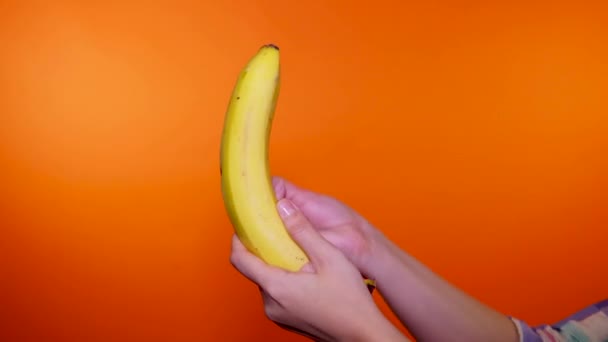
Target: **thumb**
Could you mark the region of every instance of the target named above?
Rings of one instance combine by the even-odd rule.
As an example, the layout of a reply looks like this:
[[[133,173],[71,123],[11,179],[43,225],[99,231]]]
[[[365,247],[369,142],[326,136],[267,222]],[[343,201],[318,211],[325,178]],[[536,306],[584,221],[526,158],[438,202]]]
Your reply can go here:
[[[334,257],[334,249],[332,245],[322,237],[320,233],[316,231],[310,222],[302,212],[287,198],[283,198],[277,204],[279,213],[288,232],[295,242],[302,248],[309,258],[313,266],[317,268],[321,267]]]

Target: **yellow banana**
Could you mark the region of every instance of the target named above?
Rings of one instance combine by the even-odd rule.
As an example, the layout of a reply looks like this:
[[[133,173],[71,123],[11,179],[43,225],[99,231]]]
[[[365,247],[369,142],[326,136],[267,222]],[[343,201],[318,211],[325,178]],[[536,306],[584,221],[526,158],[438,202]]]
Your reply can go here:
[[[267,263],[291,271],[297,271],[309,261],[307,255],[292,239],[285,228],[276,208],[277,201],[272,184],[269,166],[269,139],[280,87],[280,49],[272,43],[261,47],[245,66],[239,74],[227,108],[221,140],[220,165],[222,192],[227,213],[237,235],[247,249]],[[375,282],[365,278],[365,282],[373,292]]]
[[[222,191],[226,210],[238,237],[249,250],[267,263],[291,271],[298,271],[308,260],[307,256],[288,234],[276,209],[277,200],[273,189],[269,167],[269,138],[280,87],[280,57],[279,48],[271,44],[261,47],[240,72],[228,105],[222,134],[220,163]]]

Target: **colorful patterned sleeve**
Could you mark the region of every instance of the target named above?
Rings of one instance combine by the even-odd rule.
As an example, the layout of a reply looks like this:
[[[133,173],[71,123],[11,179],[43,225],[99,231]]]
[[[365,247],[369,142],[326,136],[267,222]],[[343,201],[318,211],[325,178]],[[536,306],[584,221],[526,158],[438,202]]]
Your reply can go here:
[[[608,342],[608,300],[604,300],[593,305],[591,305],[561,321],[550,325],[541,325],[532,327],[523,321],[510,316],[518,330],[520,342],[589,342]]]

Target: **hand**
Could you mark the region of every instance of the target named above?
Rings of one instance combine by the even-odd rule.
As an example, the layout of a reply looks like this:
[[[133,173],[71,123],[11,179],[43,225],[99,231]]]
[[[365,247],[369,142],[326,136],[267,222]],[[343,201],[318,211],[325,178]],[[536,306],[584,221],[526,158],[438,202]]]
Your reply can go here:
[[[376,229],[364,218],[355,211],[343,203],[332,197],[301,188],[284,178],[275,176],[272,180],[276,196],[279,200],[286,198],[292,201],[310,221],[323,237],[340,250],[359,270],[366,277],[374,278],[371,262],[373,251],[377,246],[383,239],[380,232]]]
[[[300,188],[280,177],[274,177],[273,183],[277,197],[281,199],[289,199],[297,205],[305,216],[309,218],[314,228],[334,246],[341,250],[363,275],[377,281],[377,288],[386,302],[403,324],[418,341],[517,341],[517,333],[511,320],[450,284],[388,239],[356,212],[334,198]],[[375,340],[381,341],[386,340],[375,335]]]
[[[282,199],[278,204],[279,210],[289,233],[309,257],[310,262],[298,272],[290,272],[267,264],[249,252],[235,235],[232,242],[231,262],[243,275],[258,285],[262,293],[266,316],[279,325],[313,338],[328,341],[366,341],[379,340],[388,341],[405,340],[397,329],[384,317],[369,294],[358,270],[347,259],[343,254],[319,234],[300,210],[287,199]]]

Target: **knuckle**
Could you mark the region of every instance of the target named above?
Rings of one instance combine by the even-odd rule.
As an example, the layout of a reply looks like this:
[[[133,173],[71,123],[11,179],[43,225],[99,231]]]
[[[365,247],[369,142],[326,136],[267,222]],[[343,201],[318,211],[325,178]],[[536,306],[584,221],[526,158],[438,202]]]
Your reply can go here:
[[[281,319],[280,314],[275,306],[271,304],[268,304],[264,306],[264,311],[265,315],[269,320],[274,321],[278,321]]]
[[[285,300],[285,292],[284,287],[276,283],[272,283],[268,285],[267,284],[266,291],[270,297],[272,297],[275,301],[282,302]]]
[[[229,260],[233,267],[238,267],[240,259],[239,258],[237,253],[231,253]]]
[[[292,235],[300,235],[305,234],[307,233],[310,226],[306,219],[300,214],[294,214],[294,216],[290,218],[290,220],[287,224],[289,225],[290,231]]]

